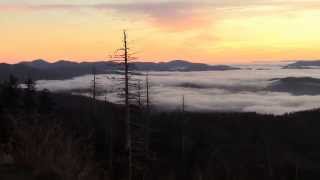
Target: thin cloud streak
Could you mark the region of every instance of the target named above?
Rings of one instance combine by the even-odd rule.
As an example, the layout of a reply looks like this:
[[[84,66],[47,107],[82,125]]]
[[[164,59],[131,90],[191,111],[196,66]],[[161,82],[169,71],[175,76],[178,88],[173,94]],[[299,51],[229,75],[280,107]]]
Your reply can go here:
[[[312,1],[286,1],[264,0],[246,0],[242,1],[236,0],[224,0],[226,1],[217,0],[215,1],[199,1],[201,2],[189,1],[152,2],[120,3],[111,3],[89,4],[13,4],[0,4],[0,11],[4,12],[17,11],[39,11],[62,10],[74,11],[84,9],[115,12],[121,14],[136,14],[145,16],[146,20],[157,26],[168,28],[172,27],[173,29],[182,30],[187,28],[198,27],[209,24],[213,19],[205,16],[211,16],[220,10],[231,10],[240,9],[238,10],[249,8],[271,6],[271,7],[289,9],[318,9],[320,6],[320,2]]]
[[[214,1],[209,1],[211,2],[203,1],[197,2],[191,1],[187,1],[181,2],[182,1],[159,2],[149,2],[127,3],[108,3],[86,4],[0,4],[0,10],[54,10],[63,9],[68,10],[85,8],[107,10],[119,10],[132,11],[144,13],[151,13],[165,15],[170,16],[176,14],[178,14],[183,11],[187,11],[191,9],[216,8],[235,8],[259,6],[275,6],[290,7],[313,8],[317,8],[320,6],[320,2],[314,1],[286,1],[264,0],[246,0],[242,1],[236,0],[225,0],[223,1],[218,0]],[[171,13],[176,12],[173,14]]]
[[[185,28],[191,28],[196,26],[200,26],[209,22],[203,18],[203,14],[198,10],[205,7],[205,5],[201,3],[181,2],[158,2],[156,3],[127,3],[123,4],[115,3],[108,3],[87,5],[87,4],[78,5],[72,4],[43,4],[37,5],[33,4],[13,5],[0,5],[0,11],[4,12],[8,12],[33,11],[48,11],[59,10],[74,11],[86,9],[90,10],[105,11],[113,12],[121,14],[135,14],[145,16],[142,19],[146,20],[154,25],[171,29],[176,29],[181,30]]]

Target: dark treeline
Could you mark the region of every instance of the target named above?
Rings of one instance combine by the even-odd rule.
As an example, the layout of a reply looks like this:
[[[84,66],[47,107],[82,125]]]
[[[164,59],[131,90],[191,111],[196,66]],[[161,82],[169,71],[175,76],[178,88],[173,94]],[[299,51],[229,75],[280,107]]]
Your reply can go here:
[[[320,178],[320,110],[315,110],[289,114],[281,116],[261,115],[254,113],[230,113],[152,112],[148,116],[146,111],[137,107],[131,107],[131,119],[133,126],[134,152],[132,157],[134,169],[133,174],[133,179],[178,179],[207,180],[215,179],[228,180],[234,179],[257,180],[263,179],[284,180],[301,179],[305,180]],[[126,152],[123,148],[125,141],[124,133],[125,115],[125,110],[123,106],[101,101],[95,102],[93,107],[92,99],[85,97],[51,93],[46,90],[36,92],[34,83],[31,79],[21,82],[12,76],[0,85],[0,156],[2,151],[12,156],[14,166],[27,172],[36,179],[126,179]],[[148,137],[148,150],[138,144],[145,134],[147,130],[138,126],[146,121],[151,122]],[[0,179],[3,172],[0,164]],[[26,84],[22,89],[20,83]]]

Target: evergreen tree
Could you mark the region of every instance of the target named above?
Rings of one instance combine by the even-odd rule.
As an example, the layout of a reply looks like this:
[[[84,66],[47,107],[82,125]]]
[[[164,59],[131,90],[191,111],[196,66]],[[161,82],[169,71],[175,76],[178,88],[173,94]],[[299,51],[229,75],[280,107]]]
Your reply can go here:
[[[0,102],[3,109],[6,109],[11,110],[17,108],[19,104],[19,97],[18,80],[15,76],[11,75],[10,75],[8,80],[4,82],[3,86],[2,84],[2,89],[0,97],[1,101],[2,102]]]
[[[42,89],[44,90],[40,91],[39,98],[39,110],[38,108],[39,113],[45,114],[50,113],[53,109],[54,104],[52,98],[50,96],[50,91],[47,89]]]
[[[36,109],[35,92],[36,94],[35,82],[30,78],[28,78],[25,82],[25,86],[23,99],[23,103],[26,111],[29,112],[34,111]]]

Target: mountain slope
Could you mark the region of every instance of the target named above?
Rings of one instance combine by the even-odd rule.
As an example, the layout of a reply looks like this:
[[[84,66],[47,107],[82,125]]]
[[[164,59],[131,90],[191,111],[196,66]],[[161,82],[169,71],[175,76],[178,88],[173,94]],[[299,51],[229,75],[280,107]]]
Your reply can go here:
[[[201,63],[192,63],[187,61],[181,60],[173,60],[175,61],[165,62],[156,63],[148,62],[139,62],[133,63],[134,68],[135,70],[148,71],[185,71],[183,72],[190,71],[215,71],[234,70],[238,70],[239,68],[223,65],[214,65],[214,66]]]
[[[272,79],[273,83],[267,89],[276,92],[286,92],[295,95],[319,95],[320,93],[320,79],[313,78],[309,77],[286,77],[288,78],[276,79]]]
[[[317,60],[313,61],[298,61],[294,63],[288,65],[283,68],[285,69],[309,69],[317,67],[320,67],[320,60]]]
[[[24,80],[30,77],[34,79],[45,79],[49,77],[52,77],[53,75],[52,73],[48,72],[22,64],[18,64],[12,65],[3,63],[1,64],[0,65],[0,81],[2,81],[7,80],[10,75],[13,75],[17,77],[21,80]]]
[[[70,61],[63,60],[52,63],[46,61],[41,59],[28,62],[22,62],[18,64],[11,65],[7,64],[1,64],[0,68],[1,72],[0,75],[0,80],[6,79],[11,74],[15,75],[20,79],[24,79],[29,76],[35,80],[46,79],[50,80],[59,79],[66,79],[84,75],[90,74],[94,71],[98,74],[108,73],[122,69],[121,64],[110,61],[87,62],[83,62],[79,63]],[[174,61],[157,63],[149,62],[135,62],[131,64],[132,70],[141,71],[186,71],[216,71],[235,70],[240,69],[234,67],[222,65],[217,66],[213,66],[205,64],[199,63],[192,63],[187,61],[179,60]]]

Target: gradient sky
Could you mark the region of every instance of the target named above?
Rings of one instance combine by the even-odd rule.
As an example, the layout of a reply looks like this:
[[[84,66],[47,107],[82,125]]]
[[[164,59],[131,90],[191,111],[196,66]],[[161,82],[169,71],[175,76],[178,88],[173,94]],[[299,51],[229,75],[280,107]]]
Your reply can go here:
[[[130,46],[140,59],[157,61],[162,60],[183,59],[216,64],[243,63],[257,61],[272,61],[302,59],[318,59],[320,47],[320,0],[314,0],[165,0],[45,0],[0,0],[0,62],[14,63],[23,60],[30,60],[40,58],[52,61],[63,59],[80,61],[101,60],[107,59],[121,44],[122,29],[127,29],[129,33]]]

